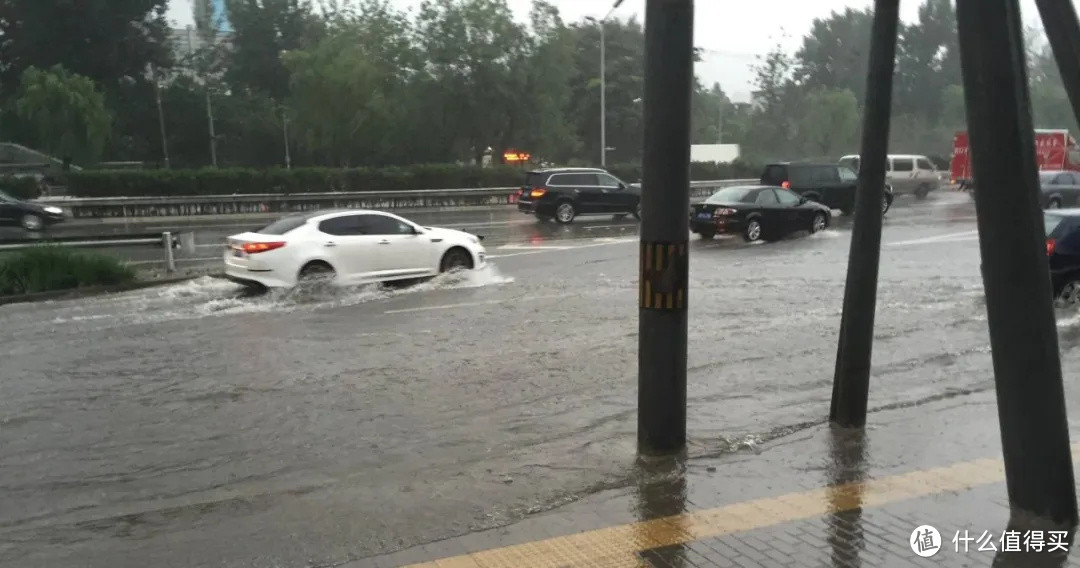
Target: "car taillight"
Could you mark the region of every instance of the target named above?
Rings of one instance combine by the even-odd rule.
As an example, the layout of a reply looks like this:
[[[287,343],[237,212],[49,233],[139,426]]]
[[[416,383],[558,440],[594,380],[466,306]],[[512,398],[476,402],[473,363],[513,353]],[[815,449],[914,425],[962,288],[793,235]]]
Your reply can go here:
[[[1046,244],[1046,250],[1048,257],[1054,253],[1056,246],[1056,239],[1047,239]]]
[[[785,188],[786,189],[790,189],[791,187],[790,181],[784,181],[783,183],[782,181],[781,187]]]
[[[248,254],[253,254],[273,250],[285,246],[285,242],[278,241],[276,242],[256,242],[244,243],[241,248]]]
[[[713,216],[716,217],[729,216],[733,215],[738,212],[736,209],[726,208],[719,208],[714,211]]]
[[[531,197],[536,198],[543,197],[541,196],[545,195],[547,190],[544,188],[536,188],[531,191],[530,194]]]

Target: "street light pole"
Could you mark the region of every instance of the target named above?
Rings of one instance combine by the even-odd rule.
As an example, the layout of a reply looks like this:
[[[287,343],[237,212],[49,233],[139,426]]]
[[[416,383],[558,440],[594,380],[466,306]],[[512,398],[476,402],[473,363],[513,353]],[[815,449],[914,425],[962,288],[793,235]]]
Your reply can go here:
[[[600,127],[601,166],[606,168],[606,155],[608,150],[606,138],[606,40],[605,25],[607,21],[616,9],[622,4],[624,0],[616,0],[607,14],[602,19],[598,20],[592,17],[586,17],[586,20],[597,24],[600,32],[600,104],[601,108]]]
[[[601,155],[601,167],[606,169],[606,156],[607,152],[606,131],[606,52],[605,29],[606,18],[599,23],[600,35],[600,87],[601,109],[601,133],[600,137]]]

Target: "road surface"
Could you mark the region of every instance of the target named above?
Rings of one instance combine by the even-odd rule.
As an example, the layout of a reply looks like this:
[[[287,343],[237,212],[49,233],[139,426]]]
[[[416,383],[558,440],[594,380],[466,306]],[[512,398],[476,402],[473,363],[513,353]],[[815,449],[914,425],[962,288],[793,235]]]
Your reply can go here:
[[[0,342],[6,350],[0,384],[0,565],[126,567],[163,566],[327,566],[515,521],[607,488],[631,485],[636,473],[637,224],[605,218],[561,228],[509,212],[484,212],[421,220],[486,233],[493,266],[483,271],[402,289],[306,290],[246,297],[238,286],[212,278],[107,297],[0,307]],[[851,221],[839,218],[834,227],[816,235],[751,246],[734,237],[691,241],[689,423],[691,456],[718,455],[792,433],[827,416]],[[900,405],[992,386],[973,206],[966,194],[942,193],[918,203],[902,199],[886,217],[870,406]],[[1080,316],[1062,311],[1058,316],[1066,369],[1076,367]],[[200,242],[212,250],[231,229],[204,228]]]

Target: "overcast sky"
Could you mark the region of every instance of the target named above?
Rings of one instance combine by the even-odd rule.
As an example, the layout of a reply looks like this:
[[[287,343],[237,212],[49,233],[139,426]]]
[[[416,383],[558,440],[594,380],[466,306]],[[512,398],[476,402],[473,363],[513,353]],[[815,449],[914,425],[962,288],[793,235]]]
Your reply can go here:
[[[872,5],[872,0],[698,0],[696,4],[695,27],[695,44],[706,50],[704,61],[698,65],[697,73],[707,85],[718,81],[731,98],[747,101],[751,87],[752,72],[748,67],[756,62],[755,56],[766,52],[779,41],[790,53],[796,50],[814,18],[827,17],[830,12],[842,10],[846,7],[864,8]],[[562,12],[564,19],[574,21],[586,16],[603,17],[611,7],[613,0],[551,0]],[[171,0],[169,17],[179,28],[192,23],[190,0]],[[626,0],[615,14],[623,18],[636,15],[643,20],[645,0]],[[901,17],[909,21],[916,20],[920,0],[902,0]],[[531,0],[507,0],[518,18],[525,21],[531,4]],[[1021,0],[1026,21],[1034,24],[1038,20],[1033,0]],[[414,9],[422,0],[390,0],[403,8]]]

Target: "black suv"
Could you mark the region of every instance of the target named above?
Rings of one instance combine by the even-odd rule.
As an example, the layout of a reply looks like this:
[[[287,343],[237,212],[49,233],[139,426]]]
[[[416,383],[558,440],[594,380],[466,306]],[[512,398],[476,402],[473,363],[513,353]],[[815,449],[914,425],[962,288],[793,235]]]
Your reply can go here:
[[[775,163],[767,165],[760,179],[763,185],[780,186],[791,190],[811,200],[841,211],[845,215],[850,215],[854,209],[857,175],[850,168],[827,163]],[[883,212],[888,210],[894,199],[892,188],[886,184],[882,207]]]
[[[640,189],[628,185],[602,169],[582,168],[554,168],[527,172],[525,184],[518,192],[518,211],[533,215],[542,220],[554,219],[561,224],[571,223],[577,215],[592,214],[614,214],[619,217],[631,214],[640,220]]]

